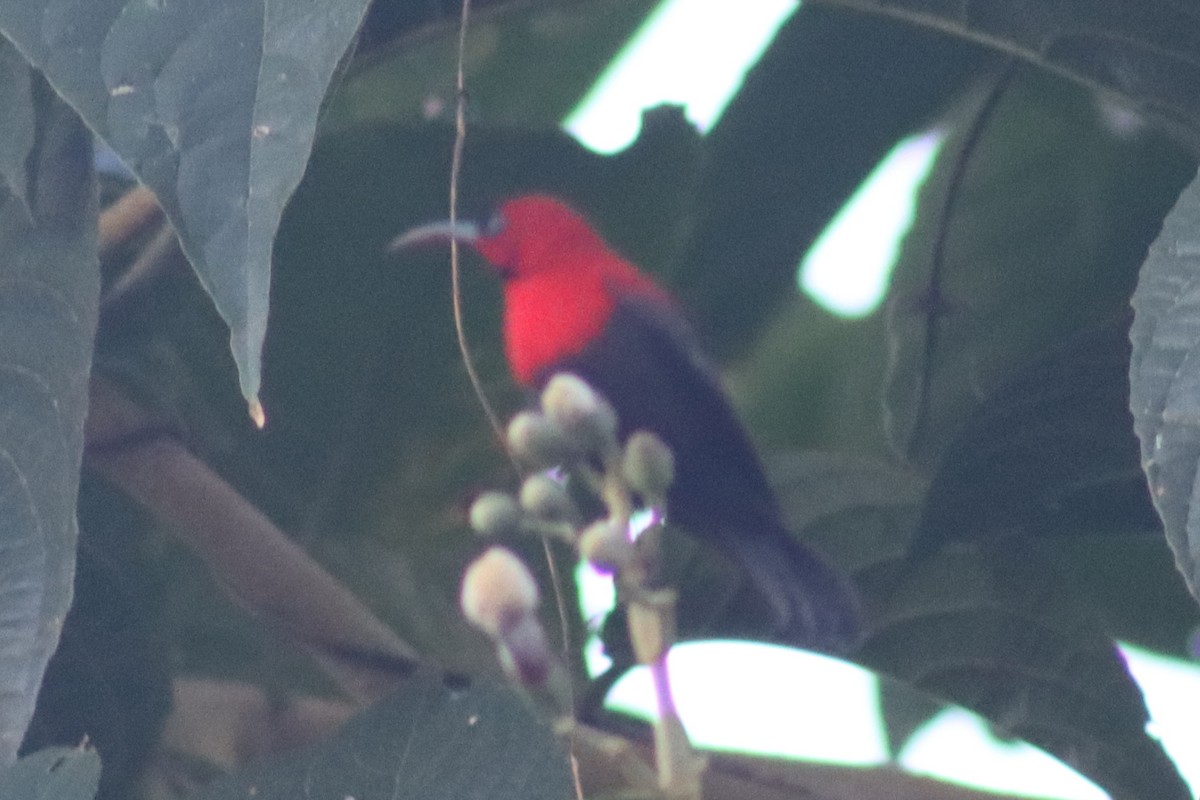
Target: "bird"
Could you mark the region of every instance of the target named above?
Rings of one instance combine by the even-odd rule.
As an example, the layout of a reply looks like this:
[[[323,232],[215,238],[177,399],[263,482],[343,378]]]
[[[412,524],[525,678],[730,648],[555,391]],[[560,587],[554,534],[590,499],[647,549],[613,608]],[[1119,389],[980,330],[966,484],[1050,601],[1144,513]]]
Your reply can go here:
[[[732,407],[713,363],[704,353],[678,302],[658,283],[617,253],[576,209],[554,196],[528,193],[502,201],[487,221],[461,220],[420,225],[393,239],[390,251],[452,239],[472,247],[502,281],[504,350],[513,379],[524,388],[539,390],[555,373],[577,374],[607,399],[617,414],[622,438],[639,429],[653,432],[671,448],[675,459],[675,479],[666,496],[667,522],[730,557],[743,568],[770,608],[772,639],[829,653],[849,651],[861,634],[860,602],[850,579],[788,530],[779,504],[751,440]]]

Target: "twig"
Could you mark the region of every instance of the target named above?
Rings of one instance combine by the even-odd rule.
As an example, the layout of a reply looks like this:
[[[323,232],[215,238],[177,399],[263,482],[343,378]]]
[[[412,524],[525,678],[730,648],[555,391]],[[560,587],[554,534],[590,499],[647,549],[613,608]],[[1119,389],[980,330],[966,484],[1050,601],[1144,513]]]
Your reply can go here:
[[[162,211],[153,192],[144,186],[139,185],[127,192],[119,199],[101,212],[99,222],[98,242],[99,254],[102,259],[110,255],[113,250],[124,244],[139,233],[162,218]]]
[[[179,254],[178,241],[174,230],[169,223],[163,222],[154,236],[141,251],[133,262],[105,291],[101,299],[102,308],[110,308],[119,302],[140,284],[147,281],[168,264],[168,259],[173,255]]]
[[[922,371],[916,413],[905,454],[911,460],[915,455],[920,434],[927,422],[932,371],[930,363],[939,343],[939,319],[948,310],[942,287],[951,217],[958,204],[959,195],[965,180],[966,170],[991,119],[1004,93],[1010,85],[1020,63],[1015,57],[1008,62],[983,99],[955,160],[938,220],[936,236],[932,250],[930,272],[927,286],[923,293],[921,307],[927,315],[924,346],[925,364]]]
[[[350,697],[367,704],[389,692],[418,666],[419,654],[378,619],[350,592],[217,474],[149,419],[149,415],[110,381],[94,375],[86,431],[85,464],[145,506],[207,563],[229,593],[249,610],[277,626],[303,645]]]
[[[449,189],[449,217],[452,227],[458,222],[458,193],[467,128],[466,123],[465,50],[471,0],[463,0],[459,31],[456,80],[455,135],[453,143]],[[468,377],[495,436],[503,444],[504,434],[502,423],[487,397],[477,371],[465,329],[462,307],[460,269],[460,247],[456,237],[451,237],[450,242],[452,292],[452,305],[456,338]]]
[[[452,227],[458,222],[458,193],[467,128],[466,121],[465,51],[470,11],[470,0],[462,0],[457,51],[456,82],[455,135],[453,144],[449,190],[449,216]],[[460,272],[459,243],[456,238],[451,238],[450,245],[453,314],[456,337],[466,372],[494,435],[506,454],[504,427],[486,394],[476,368],[466,333],[463,319]],[[560,631],[563,654],[570,664],[571,642],[569,617],[561,573],[549,541],[543,537],[542,543],[560,623]],[[577,798],[583,799],[582,787],[579,780],[577,758],[572,750],[571,761]],[[519,478],[524,473],[518,463],[510,458]]]

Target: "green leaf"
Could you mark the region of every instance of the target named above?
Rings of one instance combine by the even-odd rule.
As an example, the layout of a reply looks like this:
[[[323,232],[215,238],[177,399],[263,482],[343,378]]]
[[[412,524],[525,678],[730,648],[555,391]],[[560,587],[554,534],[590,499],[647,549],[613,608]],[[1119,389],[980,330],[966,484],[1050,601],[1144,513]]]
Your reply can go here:
[[[937,465],[978,404],[1031,359],[1084,328],[1124,313],[1135,281],[1136,269],[1163,213],[1192,167],[1187,156],[1157,135],[1123,136],[1109,125],[1089,95],[1067,82],[1019,71],[1002,94],[970,155],[953,209],[942,211],[966,132],[978,115],[980,98],[972,97],[954,111],[943,157],[920,195],[920,213],[894,272],[890,303],[889,336],[892,348],[885,397],[886,424],[895,450],[927,469]],[[932,261],[938,237],[944,237],[941,263]]]
[[[1171,551],[1163,537],[1141,533],[1111,533],[1107,534],[1042,540],[1031,546],[1038,556],[1055,564],[1071,591],[1093,606],[1105,629],[1114,638],[1186,659],[1193,658],[1193,638],[1198,622],[1196,605],[1176,567]]]
[[[913,472],[871,458],[843,453],[799,452],[782,455],[769,462],[771,477],[789,526],[799,537],[811,539],[848,571],[864,573],[889,562],[903,552],[904,544],[910,537],[918,506],[925,491],[924,481]]]
[[[333,74],[365,11],[367,0],[338,0],[334,2],[213,0],[190,3],[137,3],[124,0],[5,0],[0,3],[0,29],[146,185],[153,189],[179,234],[184,249],[229,328],[243,394],[253,405],[259,392],[261,350],[266,328],[273,240],[285,203],[303,174],[315,132],[317,113]]]
[[[1036,550],[1009,542],[1002,546],[950,547],[895,582],[867,581],[868,605],[877,610],[858,658],[869,666],[899,678],[931,694],[974,710],[1004,731],[1046,750],[1120,798],[1188,798],[1189,791],[1158,741],[1147,735],[1148,714],[1139,690],[1110,638],[1102,632],[1092,608],[1073,592],[1060,572]]]
[[[78,505],[80,532],[73,601],[56,651],[47,668],[34,714],[21,747],[23,754],[54,745],[70,746],[86,740],[101,756],[103,763],[99,798],[132,798],[142,773],[153,756],[172,701],[172,668],[179,669],[174,651],[164,647],[163,634],[169,622],[162,616],[175,589],[161,575],[168,553],[146,542],[144,514],[126,497],[84,470]]]
[[[58,747],[46,749],[25,757],[0,772],[0,797],[16,800],[92,800],[96,795],[101,769],[100,759],[95,750],[88,748],[82,749]]]
[[[0,765],[13,759],[28,724],[47,661],[55,649],[71,599],[77,529],[75,515],[91,354],[97,314],[99,274],[95,253],[96,198],[89,137],[76,117],[41,85],[41,99],[34,108],[40,134],[22,181],[29,187],[28,204],[6,189],[0,189],[0,400],[0,552],[0,608],[5,609],[0,626]]]
[[[1037,538],[1038,558],[1053,559],[1078,593],[1088,596],[1108,633],[1183,655],[1197,612],[1169,558],[1143,474],[1128,411],[1129,314],[1081,332],[1023,368],[984,401],[949,448],[932,481],[908,558],[916,563],[953,541],[994,541],[1010,537]]]
[[[547,726],[534,716],[531,705],[512,690],[482,684],[457,688],[435,677],[422,676],[407,680],[402,689],[347,723],[337,735],[319,747],[217,782],[199,794],[203,800],[243,800],[252,796],[261,800],[352,797],[359,800],[487,798],[491,800],[563,800],[574,792],[566,751]]]
[[[815,545],[835,563],[853,576],[865,599],[875,594],[884,595],[893,584],[891,570],[911,535],[925,488],[924,482],[912,472],[871,458],[846,454],[809,451],[788,453],[767,462],[774,486],[791,529]],[[880,703],[892,752],[897,752],[909,736],[944,706],[910,685],[884,677],[880,685]],[[874,616],[879,611],[867,609]]]
[[[824,4],[880,14],[952,34],[1028,60],[1121,100],[1134,110],[1150,115],[1196,152],[1200,152],[1200,101],[1194,89],[1200,78],[1200,64],[1194,55],[1200,50],[1200,21],[1190,6],[1170,0],[1142,0],[1134,14],[1123,0],[965,0],[952,3],[931,3],[926,0],[818,0]]]
[[[854,659],[938,698],[975,710],[1005,732],[1044,749],[1120,797],[1150,798],[1187,797],[1186,789],[1159,745],[1144,732],[1148,717],[1139,690],[1100,625],[1094,608],[1082,600],[1063,569],[1063,553],[1014,542],[957,542],[913,568],[907,559],[908,543],[917,519],[923,483],[911,473],[867,458],[807,453],[781,460],[774,472],[789,521],[841,565],[853,570],[867,610],[866,640]],[[894,697],[889,701],[888,729],[897,744],[920,722],[930,706]]]
[[[950,447],[932,482],[912,555],[917,559],[953,539],[997,537],[1015,534],[1045,536],[1090,536],[1108,533],[1156,533],[1159,527],[1140,468],[1137,447],[1128,412],[1128,314],[1087,330],[1017,372],[981,404]]]
[[[16,198],[28,204],[26,178],[26,160],[34,145],[35,134],[31,71],[18,52],[6,43],[0,43],[0,107],[4,112],[0,117],[0,184]]]
[[[1200,236],[1200,178],[1190,183],[1164,221],[1162,231],[1151,247],[1142,270],[1134,298],[1135,319],[1131,334],[1133,352],[1130,370],[1131,397],[1130,402],[1141,447],[1142,464],[1178,566],[1194,596],[1200,599],[1200,517],[1197,513],[1196,479],[1200,453],[1200,316],[1200,299],[1197,295]]]
[[[471,16],[464,61],[464,77],[469,93],[470,124],[522,128],[555,128],[584,96],[610,61],[657,3],[652,0],[587,0],[567,4],[511,3],[480,9]],[[451,21],[421,28],[398,39],[353,70],[330,101],[321,123],[321,135],[384,122],[411,124],[434,121],[447,122],[453,119],[459,35],[457,14]]]

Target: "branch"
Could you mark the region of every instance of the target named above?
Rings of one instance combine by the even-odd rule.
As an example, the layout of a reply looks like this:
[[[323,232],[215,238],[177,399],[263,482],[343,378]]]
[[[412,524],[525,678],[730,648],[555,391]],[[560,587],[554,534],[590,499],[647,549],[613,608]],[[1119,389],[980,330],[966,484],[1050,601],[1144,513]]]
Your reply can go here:
[[[234,599],[303,646],[350,697],[366,704],[384,695],[418,666],[418,655],[340,583],[216,473],[156,424],[149,414],[109,380],[94,375],[91,386],[91,404],[86,426],[85,464],[147,508],[203,560]]]
[[[162,218],[162,211],[153,192],[144,186],[137,186],[124,194],[115,202],[101,212],[99,222],[98,245],[101,258],[106,258],[116,249],[150,226],[159,222]]]

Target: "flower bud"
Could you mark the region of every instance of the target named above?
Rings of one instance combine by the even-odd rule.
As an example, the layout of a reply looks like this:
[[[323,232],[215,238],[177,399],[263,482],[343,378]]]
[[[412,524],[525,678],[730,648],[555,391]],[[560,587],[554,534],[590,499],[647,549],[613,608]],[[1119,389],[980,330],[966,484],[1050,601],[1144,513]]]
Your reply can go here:
[[[512,551],[500,546],[493,546],[469,565],[464,575],[460,595],[460,604],[466,619],[499,643],[507,631],[511,630],[536,611],[540,600],[537,584],[527,567]]]
[[[598,393],[582,379],[572,374],[560,373],[551,378],[542,394],[541,403],[546,414],[563,432],[568,440],[587,453],[600,453],[616,446],[617,418],[614,410],[607,400]]]
[[[496,546],[491,548],[469,565],[464,577],[459,602],[468,621],[485,632],[493,640],[505,671],[525,685],[539,685],[545,682],[551,671],[554,659],[536,610],[539,603],[539,592],[533,577],[522,561],[508,549]]]
[[[554,661],[554,657],[540,621],[536,615],[529,615],[512,628],[506,631],[498,643],[498,654],[503,667],[508,674],[526,686],[535,686],[544,683],[549,675]]]
[[[601,572],[616,573],[629,564],[634,554],[633,545],[621,527],[606,518],[595,522],[584,531],[579,540],[579,554]]]
[[[519,497],[520,505],[526,512],[550,522],[574,522],[579,519],[579,511],[567,493],[564,486],[544,473],[529,476],[522,484]]]
[[[625,445],[622,462],[622,473],[629,486],[653,503],[659,503],[664,500],[674,480],[675,472],[674,455],[668,446],[656,435],[647,431],[637,431],[630,436]]]
[[[512,497],[505,493],[491,491],[481,494],[471,505],[469,516],[470,525],[476,532],[484,535],[499,537],[512,535],[520,531],[521,511]]]
[[[567,464],[578,458],[578,448],[574,447],[559,426],[545,416],[535,412],[525,411],[517,414],[509,423],[506,435],[508,447],[515,458],[534,469],[542,469]]]

